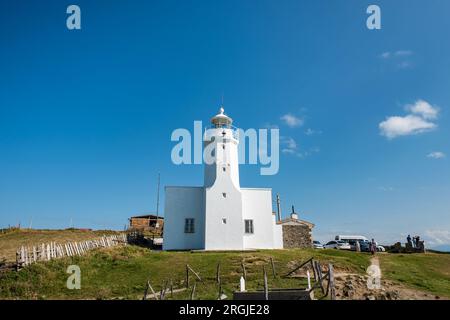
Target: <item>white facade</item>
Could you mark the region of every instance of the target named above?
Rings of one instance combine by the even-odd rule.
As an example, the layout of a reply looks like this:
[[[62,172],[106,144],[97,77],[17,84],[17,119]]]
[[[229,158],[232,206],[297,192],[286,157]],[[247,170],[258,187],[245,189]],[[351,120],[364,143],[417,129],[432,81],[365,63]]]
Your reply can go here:
[[[204,178],[204,187],[166,187],[165,208],[164,241],[163,248],[167,250],[185,250],[189,249],[212,250],[277,249],[281,249],[283,245],[281,225],[277,224],[275,216],[272,212],[272,200],[271,189],[241,188],[239,180],[238,153],[238,138],[235,130],[231,127],[232,119],[225,115],[222,107],[220,113],[211,119],[213,128],[206,131],[204,137],[204,143],[205,153],[211,155],[210,159],[205,159]]]

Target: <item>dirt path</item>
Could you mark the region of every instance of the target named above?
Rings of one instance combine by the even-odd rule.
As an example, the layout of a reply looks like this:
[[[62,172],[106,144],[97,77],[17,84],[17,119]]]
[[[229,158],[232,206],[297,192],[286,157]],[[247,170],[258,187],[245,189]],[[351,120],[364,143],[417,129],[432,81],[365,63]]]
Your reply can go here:
[[[377,255],[376,255],[371,258],[371,266],[366,270],[368,271],[366,275],[362,275],[348,272],[335,272],[336,293],[337,299],[342,300],[430,300],[443,299],[433,294],[409,288],[389,280],[383,279],[380,266],[380,261]],[[373,278],[379,276],[379,281]],[[371,275],[372,279],[368,280]]]
[[[371,264],[378,267],[379,269],[380,265],[379,260],[377,255],[374,255],[371,259]]]

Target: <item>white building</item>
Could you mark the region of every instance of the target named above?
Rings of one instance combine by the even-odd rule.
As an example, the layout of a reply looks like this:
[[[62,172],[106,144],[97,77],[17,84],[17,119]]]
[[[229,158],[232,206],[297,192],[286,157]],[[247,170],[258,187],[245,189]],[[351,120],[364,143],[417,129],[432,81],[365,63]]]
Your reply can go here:
[[[196,187],[166,186],[165,191],[165,213],[164,240],[163,249],[168,250],[185,250],[189,249],[210,250],[279,249],[283,248],[282,229],[281,225],[276,223],[276,217],[272,211],[272,194],[270,188],[241,188],[239,180],[238,151],[238,139],[237,132],[232,126],[232,119],[225,114],[222,107],[219,113],[211,119],[212,128],[205,131],[204,140],[205,150],[213,150],[211,154],[213,159],[204,165],[204,187]]]

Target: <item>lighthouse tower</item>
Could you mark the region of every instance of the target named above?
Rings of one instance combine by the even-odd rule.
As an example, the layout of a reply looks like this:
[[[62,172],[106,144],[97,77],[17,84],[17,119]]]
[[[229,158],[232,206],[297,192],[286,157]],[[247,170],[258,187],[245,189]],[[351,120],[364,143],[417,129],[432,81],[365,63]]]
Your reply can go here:
[[[204,136],[205,159],[204,174],[204,186],[209,187],[213,186],[217,179],[230,178],[236,188],[239,188],[238,148],[238,136],[237,132],[232,126],[233,119],[224,114],[224,109],[221,107],[218,114],[211,119],[211,128],[206,128]]]
[[[237,132],[232,126],[233,120],[224,113],[223,107],[221,107],[218,114],[211,118],[211,128],[206,129],[204,136],[205,165],[204,169],[205,207],[205,249],[209,250],[226,249],[243,249],[243,234],[242,196],[239,181],[238,146],[239,142]]]
[[[206,250],[278,249],[283,247],[281,224],[277,223],[272,207],[272,193],[270,188],[241,188],[239,177],[238,148],[239,142],[237,130],[232,127],[233,120],[225,114],[224,109],[220,108],[219,113],[211,118],[211,127],[206,129],[203,136],[204,156],[204,186],[165,186],[164,231],[163,246],[164,250],[187,250],[191,249]]]

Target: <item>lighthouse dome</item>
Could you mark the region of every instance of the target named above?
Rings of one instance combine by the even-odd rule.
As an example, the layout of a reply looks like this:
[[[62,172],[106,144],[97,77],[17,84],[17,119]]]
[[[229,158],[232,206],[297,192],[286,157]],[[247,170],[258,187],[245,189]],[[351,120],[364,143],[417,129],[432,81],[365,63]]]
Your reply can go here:
[[[218,114],[211,118],[211,122],[214,127],[219,128],[223,127],[227,127],[227,128],[231,126],[233,121],[232,118],[231,118],[224,113],[224,109],[225,108],[221,107]]]

